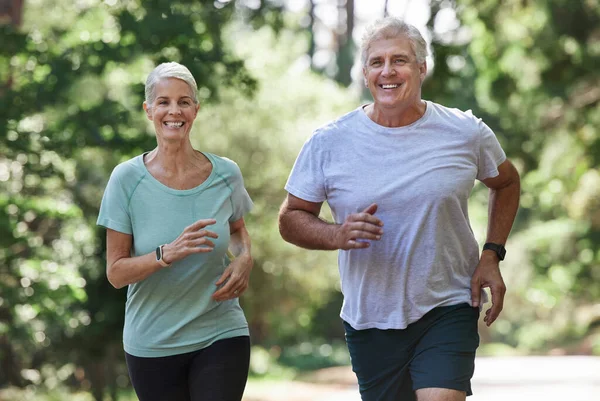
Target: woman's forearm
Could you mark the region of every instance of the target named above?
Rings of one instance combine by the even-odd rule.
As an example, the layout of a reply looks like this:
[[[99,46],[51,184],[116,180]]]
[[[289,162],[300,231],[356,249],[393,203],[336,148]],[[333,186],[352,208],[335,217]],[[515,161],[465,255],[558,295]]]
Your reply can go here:
[[[160,263],[156,260],[156,254],[153,252],[145,255],[134,257],[124,257],[113,262],[107,269],[107,276],[110,283],[116,288],[120,288],[140,281],[148,277],[152,274],[163,268]]]

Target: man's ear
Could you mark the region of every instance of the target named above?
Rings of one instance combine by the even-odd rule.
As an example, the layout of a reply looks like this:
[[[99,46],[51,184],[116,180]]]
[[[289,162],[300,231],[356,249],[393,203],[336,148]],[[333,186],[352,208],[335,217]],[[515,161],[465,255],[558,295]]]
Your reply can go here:
[[[421,83],[423,82],[426,76],[427,72],[427,64],[425,60],[419,67],[420,73],[420,77]]]

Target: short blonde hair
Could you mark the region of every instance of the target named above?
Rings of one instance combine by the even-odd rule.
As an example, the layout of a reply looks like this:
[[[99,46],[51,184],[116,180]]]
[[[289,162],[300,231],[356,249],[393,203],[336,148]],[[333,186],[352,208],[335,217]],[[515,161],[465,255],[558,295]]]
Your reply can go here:
[[[378,40],[405,37],[410,40],[412,49],[415,54],[417,62],[424,63],[428,54],[427,44],[420,32],[416,27],[396,17],[387,17],[378,20],[366,28],[365,32],[362,37],[361,48],[361,57],[362,65],[366,66],[369,50],[372,43]]]
[[[161,79],[168,78],[176,78],[185,82],[190,88],[193,94],[192,99],[198,105],[197,84],[193,76],[187,67],[175,62],[168,62],[158,65],[148,76],[145,85],[145,100],[147,105],[150,106],[154,101],[156,97],[155,89],[156,85]]]

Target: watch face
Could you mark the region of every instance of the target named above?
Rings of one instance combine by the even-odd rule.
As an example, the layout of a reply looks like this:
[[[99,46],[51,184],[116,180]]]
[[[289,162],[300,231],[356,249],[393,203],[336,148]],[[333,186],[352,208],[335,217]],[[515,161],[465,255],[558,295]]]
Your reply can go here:
[[[506,248],[505,250],[504,246],[500,246],[497,252],[498,252],[499,258],[503,261],[506,253]]]
[[[160,246],[156,248],[156,259],[159,260],[161,259],[161,248]]]
[[[499,244],[490,243],[486,243],[483,249],[486,250],[486,249],[493,250],[497,255],[500,260],[504,260],[505,254],[506,254],[506,250],[504,246]]]

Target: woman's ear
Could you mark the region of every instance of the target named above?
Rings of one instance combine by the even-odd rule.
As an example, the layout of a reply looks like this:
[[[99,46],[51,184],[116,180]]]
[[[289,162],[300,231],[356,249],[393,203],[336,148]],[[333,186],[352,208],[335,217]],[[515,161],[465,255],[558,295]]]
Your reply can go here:
[[[146,113],[148,119],[151,120],[152,120],[152,114],[151,109],[144,100],[143,104],[143,108]]]

